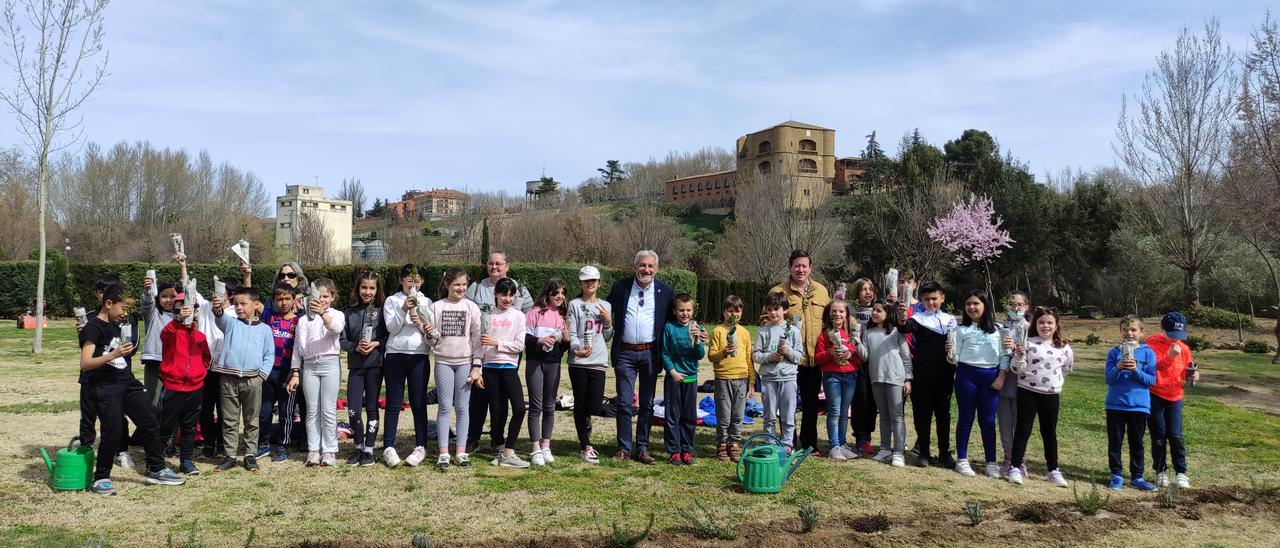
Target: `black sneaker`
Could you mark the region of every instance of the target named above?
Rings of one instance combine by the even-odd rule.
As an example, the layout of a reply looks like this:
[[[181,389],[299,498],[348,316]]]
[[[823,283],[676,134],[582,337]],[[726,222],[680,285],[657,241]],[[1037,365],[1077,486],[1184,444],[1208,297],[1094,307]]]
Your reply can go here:
[[[270,445],[260,445],[257,452],[254,456],[257,458],[267,457],[271,452]]]
[[[927,455],[922,455],[917,458],[915,462],[915,466],[922,468],[929,468],[932,464],[930,457]]]
[[[154,472],[148,472],[144,477],[144,483],[155,485],[175,486],[184,484],[186,480],[166,467]]]
[[[203,447],[201,454],[201,458],[207,460],[213,460],[215,457],[215,448],[211,445],[207,445]]]
[[[214,472],[221,472],[226,471],[236,467],[236,459],[232,457],[228,456],[224,456],[220,463],[215,467]]]
[[[361,453],[358,465],[361,467],[369,467],[375,464],[374,458],[372,453],[368,452],[361,452]]]
[[[289,460],[289,452],[286,446],[282,445],[278,445],[273,449],[271,458],[272,462],[283,462]]]
[[[938,457],[937,462],[940,467],[950,469],[954,469],[956,466],[956,460],[952,457],[950,453],[944,453]]]
[[[245,455],[243,465],[246,470],[252,472],[258,472],[258,466],[256,461],[256,457],[252,455]]]
[[[179,472],[186,475],[197,475],[200,473],[198,468],[192,460],[186,459],[188,460],[182,460],[179,467]]]
[[[364,453],[361,449],[353,449],[346,461],[347,465],[357,465],[359,464]]]

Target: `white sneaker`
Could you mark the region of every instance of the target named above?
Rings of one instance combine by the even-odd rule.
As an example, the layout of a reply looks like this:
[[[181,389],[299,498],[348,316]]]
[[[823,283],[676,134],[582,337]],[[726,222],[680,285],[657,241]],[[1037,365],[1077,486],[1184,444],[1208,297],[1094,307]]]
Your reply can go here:
[[[130,455],[126,452],[120,452],[117,456],[117,465],[122,468],[130,469],[130,470],[134,469],[135,465]]]
[[[589,449],[580,452],[580,461],[590,464],[599,464],[599,457],[594,449],[589,448]]]
[[[554,458],[550,449],[546,448],[542,450],[543,457],[547,464],[554,463],[556,459]]]
[[[498,466],[502,467],[521,468],[529,468],[530,463],[521,459],[517,455],[513,454],[509,456],[500,456],[497,458]]]
[[[967,477],[975,477],[976,473],[972,469],[967,459],[959,459],[954,470],[961,475]]]
[[[990,477],[994,479],[1001,479],[1000,468],[999,464],[993,463],[988,463],[986,466],[986,474]]]
[[[1161,488],[1167,487],[1169,484],[1168,476],[1166,472],[1161,472],[1157,474],[1156,485]]]
[[[546,462],[543,452],[540,450],[536,450],[531,453],[531,457],[530,461],[532,465],[537,466],[544,466]]]
[[[402,462],[394,447],[386,447],[383,453],[385,465],[389,468],[395,468]]]
[[[901,453],[893,453],[891,457],[891,467],[905,467],[905,455]]]
[[[1014,485],[1023,485],[1023,475],[1020,469],[1015,467],[1010,469],[1009,473],[1007,474],[1007,478],[1010,483]]]
[[[1047,473],[1047,480],[1055,486],[1065,488],[1070,486],[1060,470],[1056,469]]]
[[[405,460],[405,464],[412,467],[415,467],[421,464],[426,458],[426,452],[425,448],[421,446],[417,446],[409,456]]]
[[[440,453],[437,458],[436,465],[436,469],[444,470],[448,468],[450,464],[450,455],[447,453]]]
[[[890,459],[892,455],[891,451],[882,447],[872,458],[873,461],[883,463]]]
[[[321,461],[321,465],[328,467],[336,466],[336,454],[334,453],[328,452],[323,454]]]
[[[836,446],[829,449],[828,457],[833,460],[841,461],[850,460],[846,452],[847,450],[842,446]]]
[[[1187,474],[1183,473],[1177,473],[1175,479],[1177,486],[1181,489],[1190,489],[1191,487]]]

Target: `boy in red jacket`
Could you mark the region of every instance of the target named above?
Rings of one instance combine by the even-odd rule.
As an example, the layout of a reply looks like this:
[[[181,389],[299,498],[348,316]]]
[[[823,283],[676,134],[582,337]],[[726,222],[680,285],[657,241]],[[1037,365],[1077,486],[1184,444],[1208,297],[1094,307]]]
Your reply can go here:
[[[176,318],[161,331],[162,355],[160,374],[163,387],[160,408],[160,424],[159,433],[162,439],[170,439],[176,427],[180,427],[180,473],[196,476],[199,472],[193,461],[194,438],[201,411],[204,380],[211,363],[211,353],[205,335],[197,329],[196,321],[184,326],[185,319],[195,314],[194,306],[185,304],[185,294],[179,293],[175,298]]]
[[[1151,336],[1144,343],[1156,353],[1156,382],[1150,387],[1151,401],[1151,410],[1148,420],[1151,433],[1153,467],[1157,474],[1157,486],[1164,487],[1169,484],[1165,454],[1168,448],[1172,449],[1172,461],[1178,486],[1184,489],[1191,487],[1187,473],[1186,450],[1182,430],[1183,383],[1189,378],[1193,383],[1199,380],[1199,373],[1195,370],[1193,357],[1190,349],[1185,342],[1187,336],[1185,316],[1179,312],[1169,312],[1162,319],[1162,333]]]

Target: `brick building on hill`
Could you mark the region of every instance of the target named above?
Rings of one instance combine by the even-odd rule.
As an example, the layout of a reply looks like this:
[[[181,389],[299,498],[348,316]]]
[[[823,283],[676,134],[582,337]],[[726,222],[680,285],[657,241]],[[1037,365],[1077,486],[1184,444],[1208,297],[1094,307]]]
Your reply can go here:
[[[433,189],[429,191],[410,191],[403,194],[401,200],[387,204],[387,209],[400,218],[419,218],[428,219],[459,215],[464,211],[468,196],[464,193],[450,189]]]

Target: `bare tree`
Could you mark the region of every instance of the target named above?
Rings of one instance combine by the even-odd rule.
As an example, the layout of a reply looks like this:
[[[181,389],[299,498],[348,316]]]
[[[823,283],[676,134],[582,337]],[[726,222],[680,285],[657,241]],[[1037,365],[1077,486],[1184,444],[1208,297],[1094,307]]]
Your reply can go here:
[[[330,264],[334,262],[334,255],[331,244],[332,237],[331,233],[316,213],[298,213],[294,221],[291,247],[294,260],[303,264]]]
[[[388,251],[388,260],[397,264],[411,263],[422,264],[438,258],[439,246],[436,242],[425,234],[421,223],[413,220],[404,220],[394,219],[381,226],[378,230]]]
[[[365,206],[367,198],[363,182],[358,178],[351,179],[343,179],[338,199],[351,201],[353,213],[356,218],[362,218],[365,214]]]
[[[726,230],[724,239],[717,248],[717,268],[726,276],[735,279],[763,282],[775,281],[785,273],[789,254],[796,249],[804,249],[810,252],[813,263],[818,266],[835,264],[843,258],[840,247],[841,225],[827,208],[798,208],[790,174],[777,172],[770,174],[757,174],[736,182],[734,221]]]
[[[6,2],[4,34],[12,53],[10,64],[14,70],[14,87],[0,92],[0,97],[17,115],[19,127],[36,157],[39,246],[39,262],[36,293],[36,330],[33,340],[33,354],[42,352],[46,247],[46,218],[50,154],[78,142],[82,119],[73,115],[100,85],[106,74],[107,55],[103,54],[102,63],[86,70],[94,57],[102,51],[103,15],[108,0],[24,0],[22,22],[19,18],[16,1]],[[27,49],[26,30],[36,35],[35,48]]]
[[[1226,224],[1218,222],[1214,202],[1227,156],[1235,107],[1233,95],[1238,83],[1232,51],[1222,44],[1218,20],[1206,22],[1203,37],[1194,35],[1184,27],[1172,50],[1160,53],[1155,70],[1148,74],[1139,93],[1132,98],[1137,107],[1136,116],[1130,116],[1126,97],[1118,124],[1116,152],[1132,175],[1143,185],[1132,197],[1136,222],[1155,240],[1163,255],[1183,272],[1184,304],[1199,305],[1198,274],[1221,250]]]
[[[876,201],[876,210],[867,212],[874,220],[872,224],[877,238],[897,266],[909,268],[919,280],[938,279],[950,258],[950,253],[937,241],[927,233],[927,229],[938,216],[948,210],[963,193],[963,185],[953,181],[949,181],[944,173],[939,173],[931,184],[924,185],[912,192],[899,192],[899,198],[882,201]]]
[[[673,267],[683,266],[689,243],[684,237],[683,231],[674,219],[661,215],[655,206],[639,206],[623,214],[609,232],[603,236],[610,245],[607,264],[625,269],[633,262],[636,251],[646,249],[655,251],[659,256],[662,265]]]
[[[10,149],[0,150],[0,234],[7,235],[0,239],[0,260],[17,260],[26,259],[31,250],[35,249],[39,236],[35,227],[30,221],[29,212],[35,208],[37,190],[34,168],[17,147]]]

